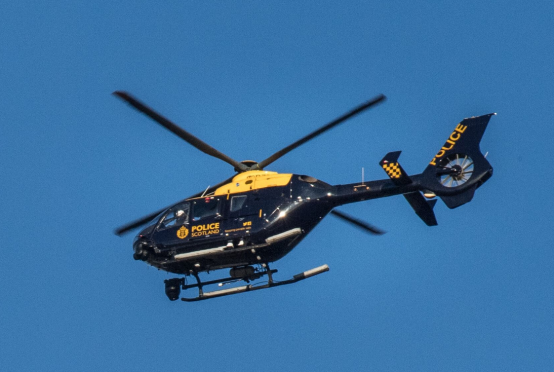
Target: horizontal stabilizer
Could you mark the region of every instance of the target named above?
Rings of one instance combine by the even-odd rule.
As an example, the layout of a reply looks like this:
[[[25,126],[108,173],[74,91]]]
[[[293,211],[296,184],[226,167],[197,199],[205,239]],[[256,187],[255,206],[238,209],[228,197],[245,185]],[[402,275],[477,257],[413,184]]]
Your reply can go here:
[[[430,200],[425,199],[420,192],[414,192],[410,193],[404,194],[404,196],[416,213],[423,221],[426,225],[430,226],[434,226],[438,225],[433,209],[437,201],[436,199]]]
[[[404,170],[398,161],[401,151],[397,151],[393,152],[389,152],[379,163],[394,184],[398,186],[408,185],[413,182]],[[404,196],[419,217],[429,226],[433,226],[437,225],[436,219],[433,208],[437,200],[427,201],[419,191],[404,194]]]

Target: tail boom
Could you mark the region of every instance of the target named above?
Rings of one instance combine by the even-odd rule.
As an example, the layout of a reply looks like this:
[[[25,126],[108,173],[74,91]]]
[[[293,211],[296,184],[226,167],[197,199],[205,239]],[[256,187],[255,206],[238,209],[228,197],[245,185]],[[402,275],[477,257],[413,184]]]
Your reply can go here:
[[[357,184],[336,185],[334,195],[330,196],[330,200],[334,206],[360,201],[373,199],[402,194],[406,199],[420,218],[428,225],[432,226],[437,224],[433,210],[436,200],[429,200],[429,196],[439,196],[449,208],[456,208],[471,201],[477,188],[483,184],[492,176],[493,168],[482,153],[480,149],[480,143],[491,117],[496,114],[488,114],[482,116],[467,118],[457,125],[437,154],[433,158],[423,173],[410,176],[406,173],[398,161],[400,151],[388,153],[379,163],[390,178]]]

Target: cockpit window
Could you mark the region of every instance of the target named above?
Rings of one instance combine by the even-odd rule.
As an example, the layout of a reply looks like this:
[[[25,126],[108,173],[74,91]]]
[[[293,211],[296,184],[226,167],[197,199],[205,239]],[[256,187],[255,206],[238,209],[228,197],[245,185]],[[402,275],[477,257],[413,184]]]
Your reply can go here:
[[[188,223],[189,218],[190,204],[188,203],[182,203],[171,208],[164,217],[158,229],[159,230],[175,226],[180,226]]]
[[[198,200],[193,203],[193,221],[197,221],[204,218],[213,217],[219,216],[220,209],[219,207],[220,203],[219,199],[215,199],[210,197],[208,197],[202,200]]]
[[[233,212],[237,211],[241,209],[243,205],[246,200],[247,196],[246,195],[243,195],[239,196],[233,196],[231,199],[230,207],[230,211]]]

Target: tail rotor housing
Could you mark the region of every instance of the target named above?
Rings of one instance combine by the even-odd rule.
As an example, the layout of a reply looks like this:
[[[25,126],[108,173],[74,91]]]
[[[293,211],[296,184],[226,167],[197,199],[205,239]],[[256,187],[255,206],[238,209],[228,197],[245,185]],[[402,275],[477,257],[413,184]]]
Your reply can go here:
[[[441,198],[449,208],[455,208],[472,200],[475,190],[488,180],[492,176],[493,168],[482,153],[480,149],[480,142],[491,117],[496,114],[488,114],[482,116],[467,118],[458,124],[447,140],[422,174],[421,185],[424,189],[432,192]]]

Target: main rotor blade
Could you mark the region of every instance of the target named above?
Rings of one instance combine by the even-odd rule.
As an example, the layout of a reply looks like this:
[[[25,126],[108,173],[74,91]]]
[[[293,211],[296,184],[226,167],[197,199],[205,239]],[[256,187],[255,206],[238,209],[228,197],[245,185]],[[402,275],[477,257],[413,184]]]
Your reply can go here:
[[[357,107],[340,117],[327,124],[322,127],[272,155],[268,158],[258,163],[258,168],[261,169],[272,163],[289,152],[321,134],[340,124],[350,118],[375,105],[387,99],[384,95],[380,95],[375,98]]]
[[[195,194],[189,197],[171,205],[150,214],[139,219],[124,225],[116,229],[114,232],[116,235],[121,236],[128,232],[137,228],[149,222],[153,219],[158,215],[175,205],[179,204],[189,199],[193,198],[198,197],[204,194],[209,194],[225,184],[229,183],[233,180],[234,176],[233,176],[215,185],[210,187],[206,190]]]
[[[234,166],[237,171],[245,171],[249,168],[239,162],[238,162],[217,150],[175,124],[152,109],[148,107],[126,92],[120,91],[116,91],[112,93],[128,103],[136,109],[149,117],[165,128],[201,151],[226,162]]]
[[[121,236],[128,232],[137,228],[149,222],[155,218],[156,216],[160,214],[167,209],[168,209],[172,206],[167,207],[159,210],[155,212],[129,223],[119,227],[114,232],[116,235]],[[179,203],[174,203],[177,204]]]
[[[376,235],[381,235],[385,233],[386,232],[382,230],[374,226],[373,226],[366,222],[358,219],[336,210],[332,210],[331,213],[337,217],[338,217],[350,223],[363,230]]]

